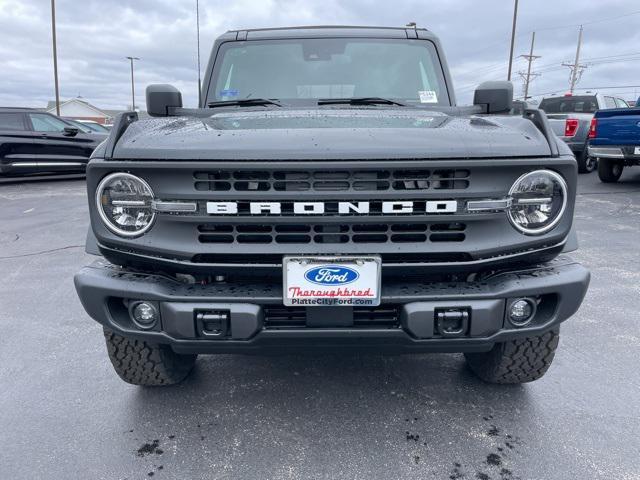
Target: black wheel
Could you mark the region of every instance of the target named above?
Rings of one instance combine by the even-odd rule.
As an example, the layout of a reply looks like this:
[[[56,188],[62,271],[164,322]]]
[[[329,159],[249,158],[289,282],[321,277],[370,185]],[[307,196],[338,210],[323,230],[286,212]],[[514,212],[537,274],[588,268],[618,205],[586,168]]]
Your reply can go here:
[[[529,382],[539,379],[544,375],[552,363],[559,340],[559,330],[553,330],[542,335],[524,338],[496,344],[490,352],[474,353],[465,354],[466,360],[472,371],[480,378],[488,383],[509,384],[517,384]]]
[[[123,337],[105,328],[104,333],[109,357],[116,372],[121,379],[131,384],[145,386],[164,386],[179,383],[190,373],[196,361],[197,355],[184,355],[176,354],[168,345],[151,345],[146,342]]]
[[[580,155],[576,157],[578,165],[578,169],[579,173],[590,173],[594,171],[597,167],[598,162],[597,158],[589,156],[587,148],[585,148]]]
[[[598,164],[598,175],[601,181],[605,183],[613,183],[618,181],[624,169],[624,165],[619,161],[608,159],[599,159]]]

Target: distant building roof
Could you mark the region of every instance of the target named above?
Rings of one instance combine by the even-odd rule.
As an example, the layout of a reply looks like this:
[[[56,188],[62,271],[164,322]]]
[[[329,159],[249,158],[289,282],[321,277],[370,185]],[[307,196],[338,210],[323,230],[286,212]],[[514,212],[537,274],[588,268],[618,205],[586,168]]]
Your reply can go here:
[[[64,101],[60,101],[60,107],[61,111],[64,109],[71,109],[76,110],[80,109],[88,114],[90,113],[94,116],[101,117],[109,117],[109,115],[102,110],[86,101],[80,98],[74,98]],[[51,113],[56,113],[56,101],[49,101],[47,105],[47,111]]]
[[[127,111],[129,110],[118,110],[106,109],[102,111],[111,117],[114,117],[119,114]],[[149,115],[146,111],[138,110],[137,111],[139,119],[145,119],[150,117]]]
[[[60,102],[61,116],[78,117],[99,117],[111,120],[111,121],[119,114],[128,111],[127,109],[122,109],[118,110],[112,109],[101,109],[91,104],[82,98],[79,97]],[[55,101],[48,101],[46,108],[41,110],[56,114],[56,105]],[[146,111],[137,110],[140,119],[145,119],[150,117]],[[87,114],[79,114],[76,108],[71,111],[68,110],[73,107],[80,107],[85,110]]]

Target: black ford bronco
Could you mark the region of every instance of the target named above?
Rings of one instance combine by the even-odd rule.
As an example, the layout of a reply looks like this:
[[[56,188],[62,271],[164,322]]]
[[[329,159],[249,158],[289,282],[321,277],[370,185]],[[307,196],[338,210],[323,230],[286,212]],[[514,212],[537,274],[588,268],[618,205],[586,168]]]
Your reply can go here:
[[[120,378],[137,385],[167,385],[181,381],[190,372],[198,354],[360,350],[392,353],[463,352],[471,369],[487,382],[518,383],[539,379],[549,367],[558,344],[560,324],[576,312],[586,294],[590,272],[563,254],[578,247],[572,225],[577,176],[577,162],[568,147],[553,134],[541,110],[525,108],[521,115],[511,115],[513,91],[510,82],[488,82],[477,87],[473,106],[457,107],[451,78],[439,40],[427,30],[411,28],[308,27],[235,31],[224,34],[214,43],[197,110],[183,108],[181,94],[168,84],[147,87],[147,109],[153,118],[142,121],[133,111],[119,116],[108,138],[94,153],[86,171],[91,222],[86,251],[104,257],[77,273],[74,284],[88,314],[103,325],[109,356]]]

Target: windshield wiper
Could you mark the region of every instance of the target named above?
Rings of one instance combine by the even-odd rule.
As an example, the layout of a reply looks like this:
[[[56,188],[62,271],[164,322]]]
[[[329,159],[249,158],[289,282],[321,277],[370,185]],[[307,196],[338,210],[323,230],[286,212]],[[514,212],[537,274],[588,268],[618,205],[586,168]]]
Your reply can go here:
[[[340,98],[318,99],[318,105],[331,105],[335,104],[360,105],[391,105],[407,107],[408,105],[398,101],[380,97],[353,97],[349,98]]]
[[[283,107],[280,103],[274,100],[259,98],[252,98],[248,99],[241,99],[235,100],[219,101],[209,102],[207,106],[211,108],[230,106],[238,106],[242,107],[257,106],[262,106],[271,105],[279,107]]]

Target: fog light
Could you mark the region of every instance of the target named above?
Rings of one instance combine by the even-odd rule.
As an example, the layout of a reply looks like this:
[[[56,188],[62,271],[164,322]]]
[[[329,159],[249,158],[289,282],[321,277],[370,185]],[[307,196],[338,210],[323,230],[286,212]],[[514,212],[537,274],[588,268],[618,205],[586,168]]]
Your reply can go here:
[[[158,309],[152,303],[146,302],[136,302],[130,309],[130,314],[133,321],[136,326],[141,329],[152,329],[159,319]]]
[[[527,325],[533,318],[536,308],[534,303],[529,299],[518,299],[511,303],[509,314],[509,319],[512,324],[519,327]]]

